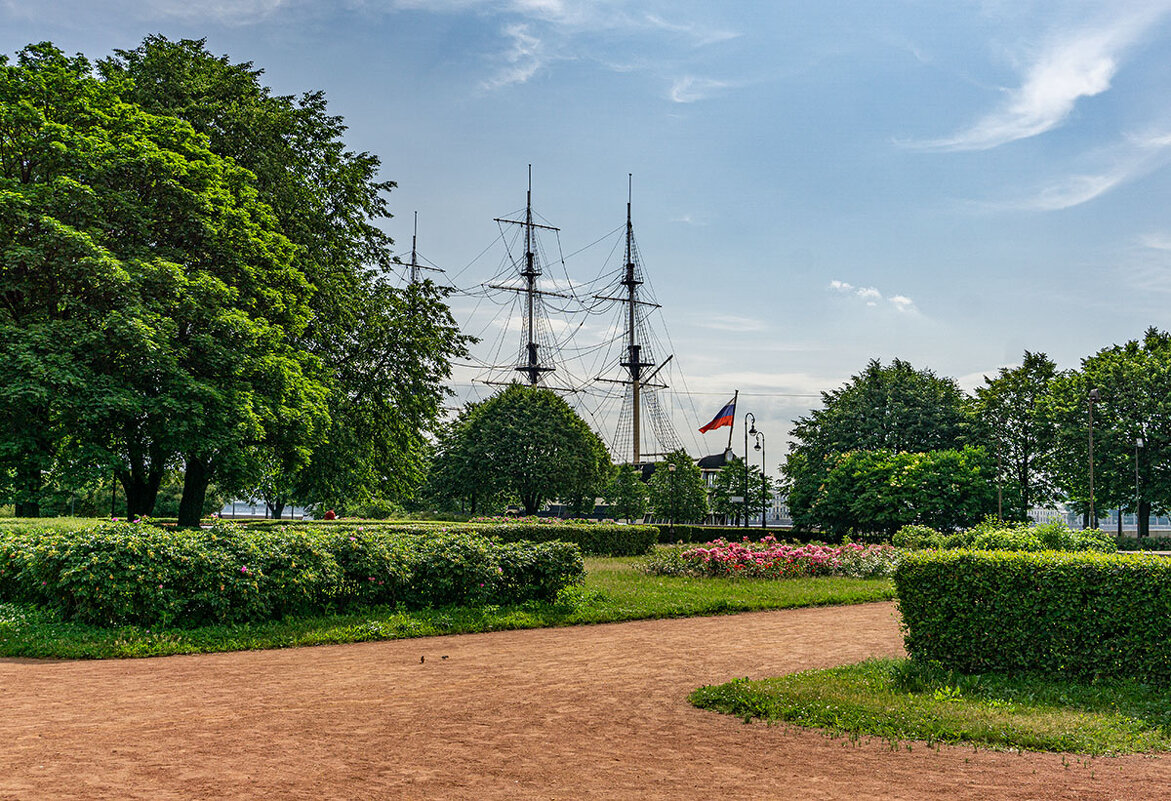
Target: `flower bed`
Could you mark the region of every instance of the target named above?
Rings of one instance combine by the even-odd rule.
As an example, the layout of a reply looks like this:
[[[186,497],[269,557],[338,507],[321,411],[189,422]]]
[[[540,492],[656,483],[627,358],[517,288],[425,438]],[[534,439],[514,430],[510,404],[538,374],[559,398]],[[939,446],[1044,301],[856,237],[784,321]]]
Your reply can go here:
[[[794,545],[779,542],[770,535],[757,542],[746,539],[739,542],[730,542],[720,539],[692,548],[676,548],[648,560],[643,567],[648,572],[663,575],[690,575],[695,576],[779,579],[796,577],[843,576],[858,578],[871,578],[891,575],[897,563],[898,549],[885,545],[860,545],[852,542],[839,546],[829,546],[816,544]]]

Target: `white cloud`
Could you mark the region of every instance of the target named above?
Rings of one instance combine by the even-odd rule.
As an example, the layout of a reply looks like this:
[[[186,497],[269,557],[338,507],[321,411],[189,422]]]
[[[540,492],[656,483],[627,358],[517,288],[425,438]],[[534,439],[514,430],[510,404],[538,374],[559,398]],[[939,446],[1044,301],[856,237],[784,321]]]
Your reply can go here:
[[[706,99],[720,90],[729,87],[729,83],[712,79],[685,76],[675,80],[668,94],[669,98],[675,103],[691,103]]]
[[[1025,197],[984,204],[993,209],[1051,211],[1069,208],[1089,202],[1121,185],[1143,177],[1164,166],[1171,158],[1171,134],[1159,132],[1128,136],[1115,145],[1092,154],[1088,159],[1100,163],[1096,169],[1058,178],[1034,190]]]
[[[695,322],[698,327],[721,331],[746,333],[751,332],[759,332],[768,330],[767,324],[760,320],[752,318],[734,315],[706,315]]]
[[[544,64],[544,51],[541,40],[531,34],[528,24],[516,23],[505,26],[503,33],[511,40],[511,47],[503,54],[502,59],[506,62],[506,66],[491,78],[483,82],[483,86],[488,89],[495,89],[514,84],[527,82]]]
[[[1146,248],[1162,251],[1171,251],[1171,235],[1163,233],[1152,233],[1141,236],[1139,241],[1140,245]]]
[[[902,313],[917,313],[918,311],[912,299],[899,293],[886,298],[877,287],[856,287],[850,283],[835,279],[830,281],[828,288],[839,293],[857,298],[864,302],[867,307],[877,308],[881,306],[891,308]]]
[[[1101,18],[1081,28],[1056,31],[1027,64],[1019,87],[1005,90],[1007,97],[1001,107],[987,114],[970,127],[952,136],[920,143],[921,148],[951,151],[986,150],[1014,141],[1039,135],[1060,125],[1069,117],[1079,99],[1098,95],[1109,89],[1125,52],[1149,29],[1160,21],[1171,9],[1168,0],[1153,0],[1127,12],[1110,5],[1105,22]]]
[[[908,312],[914,310],[914,302],[908,297],[901,295],[896,295],[889,298],[889,302],[900,312]]]

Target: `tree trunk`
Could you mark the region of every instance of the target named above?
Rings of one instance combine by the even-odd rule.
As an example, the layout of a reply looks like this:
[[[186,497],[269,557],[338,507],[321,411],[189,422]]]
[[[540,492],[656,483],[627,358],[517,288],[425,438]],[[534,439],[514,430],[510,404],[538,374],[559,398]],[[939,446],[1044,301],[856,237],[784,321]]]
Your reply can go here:
[[[525,515],[530,516],[535,515],[539,506],[539,499],[535,496],[526,496],[521,499],[525,509]]]
[[[140,465],[129,470],[118,470],[118,477],[125,493],[127,508],[127,519],[132,520],[142,517],[148,517],[153,514],[164,471],[160,468],[146,469]]]
[[[1150,536],[1150,523],[1151,503],[1147,500],[1140,499],[1137,512],[1137,537],[1140,539],[1145,538]]]
[[[18,499],[15,504],[15,517],[23,517],[36,518],[40,516],[40,507],[39,502],[42,480],[42,472],[40,468],[26,461],[17,467],[17,481]]]
[[[278,520],[282,518],[283,510],[286,504],[282,501],[272,501],[270,502],[266,502],[271,510],[273,519]]]
[[[178,519],[178,526],[195,527],[199,525],[206,496],[206,492],[211,478],[211,468],[208,462],[200,458],[188,457],[184,477],[183,491],[179,506]]]

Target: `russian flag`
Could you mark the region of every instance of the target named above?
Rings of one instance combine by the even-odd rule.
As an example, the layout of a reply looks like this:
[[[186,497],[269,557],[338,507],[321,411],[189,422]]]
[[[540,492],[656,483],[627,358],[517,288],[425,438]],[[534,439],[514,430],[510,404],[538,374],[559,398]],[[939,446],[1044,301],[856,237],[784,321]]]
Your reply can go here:
[[[709,423],[698,429],[702,433],[725,426],[733,426],[735,415],[735,398],[726,404]]]

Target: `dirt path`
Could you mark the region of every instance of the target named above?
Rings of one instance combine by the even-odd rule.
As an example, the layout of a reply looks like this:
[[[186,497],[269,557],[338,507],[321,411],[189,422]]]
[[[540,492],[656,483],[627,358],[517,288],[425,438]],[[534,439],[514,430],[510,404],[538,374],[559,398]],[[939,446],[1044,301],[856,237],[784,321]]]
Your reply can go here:
[[[274,651],[109,662],[0,661],[0,798],[119,798],[686,799],[730,798],[871,799],[1171,799],[1171,758],[1097,759],[1083,763],[1053,755],[1018,755],[950,748],[892,752],[880,741],[859,745],[788,727],[767,727],[692,708],[685,699],[691,688],[740,676],[758,677],[902,652],[896,614],[892,604],[867,605]]]

